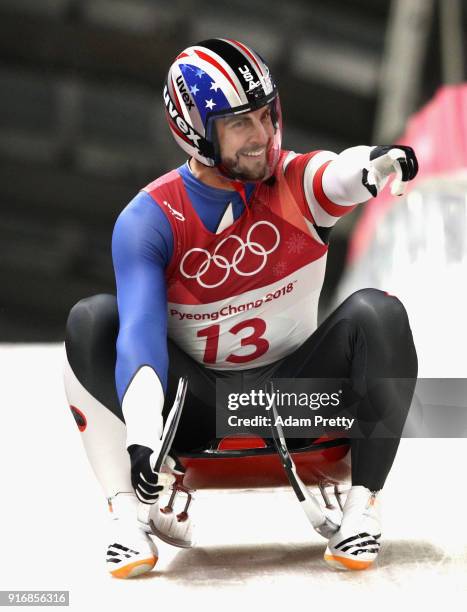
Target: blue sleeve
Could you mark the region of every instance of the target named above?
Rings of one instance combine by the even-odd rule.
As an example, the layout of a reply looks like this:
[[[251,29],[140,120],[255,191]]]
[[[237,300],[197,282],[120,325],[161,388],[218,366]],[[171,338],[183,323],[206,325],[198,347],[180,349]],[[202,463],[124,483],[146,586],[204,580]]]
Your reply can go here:
[[[112,240],[112,253],[117,289],[117,296],[120,326],[117,342],[117,357],[115,375],[118,396],[120,403],[134,375],[144,365],[150,365],[159,376],[164,392],[166,391],[168,362],[167,345],[167,303],[165,269],[170,260],[173,249],[173,236],[169,221],[159,207],[147,192],[140,192],[119,215],[114,228]]]

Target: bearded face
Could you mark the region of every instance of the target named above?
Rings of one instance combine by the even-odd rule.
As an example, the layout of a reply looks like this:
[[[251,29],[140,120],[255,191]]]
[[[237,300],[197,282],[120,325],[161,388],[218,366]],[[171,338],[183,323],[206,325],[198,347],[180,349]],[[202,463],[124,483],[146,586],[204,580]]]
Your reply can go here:
[[[216,127],[222,165],[231,178],[243,181],[262,181],[270,175],[269,154],[273,144],[275,130],[272,120],[270,106],[268,105],[257,110],[246,113],[221,118],[216,120]]]

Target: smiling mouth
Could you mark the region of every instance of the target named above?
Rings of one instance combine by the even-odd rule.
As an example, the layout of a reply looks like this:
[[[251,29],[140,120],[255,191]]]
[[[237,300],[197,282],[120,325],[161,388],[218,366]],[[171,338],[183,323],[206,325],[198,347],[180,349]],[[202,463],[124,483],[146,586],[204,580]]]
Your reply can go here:
[[[258,158],[262,156],[267,148],[263,147],[262,148],[246,153],[242,153],[243,156],[254,159],[254,158]]]

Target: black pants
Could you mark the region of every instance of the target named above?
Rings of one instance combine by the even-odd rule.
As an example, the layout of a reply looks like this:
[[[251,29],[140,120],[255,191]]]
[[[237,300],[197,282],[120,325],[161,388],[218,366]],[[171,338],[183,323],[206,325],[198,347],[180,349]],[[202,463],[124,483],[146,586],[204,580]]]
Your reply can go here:
[[[353,414],[364,427],[366,437],[351,439],[352,484],[365,486],[374,491],[382,488],[393,463],[412,398],[417,374],[417,357],[405,308],[398,299],[376,289],[364,289],[353,294],[340,305],[296,351],[281,360],[267,366],[239,371],[217,371],[206,368],[192,359],[168,339],[169,365],[168,382],[164,412],[173,404],[179,377],[186,374],[189,382],[186,404],[174,444],[175,450],[191,450],[202,447],[215,438],[216,380],[230,378],[247,387],[263,387],[268,378],[331,378],[349,379],[362,398],[353,409]],[[116,341],[118,332],[118,311],[115,297],[110,295],[99,295],[79,301],[72,309],[67,322],[66,347],[69,362],[76,376],[92,395],[123,420],[115,386]],[[390,437],[370,437],[371,432],[378,423],[384,423],[391,433]],[[377,379],[381,382],[376,385],[366,384]]]

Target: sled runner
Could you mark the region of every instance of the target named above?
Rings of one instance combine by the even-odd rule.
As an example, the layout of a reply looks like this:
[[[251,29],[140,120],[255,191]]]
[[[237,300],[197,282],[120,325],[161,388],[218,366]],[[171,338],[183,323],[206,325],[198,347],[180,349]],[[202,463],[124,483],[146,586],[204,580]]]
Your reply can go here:
[[[174,517],[178,523],[183,523],[189,519],[189,507],[195,490],[210,489],[249,489],[282,487],[289,486],[290,482],[274,440],[255,436],[232,436],[214,440],[203,449],[193,452],[178,452],[175,470],[176,478],[168,503],[158,511],[167,516],[174,512],[175,500],[180,494],[187,498],[183,510]],[[323,513],[333,513],[339,517],[343,506],[342,496],[344,484],[350,480],[350,444],[348,439],[323,435],[320,438],[308,440],[294,440],[293,447],[289,449],[290,456],[302,483],[310,487],[317,487],[321,495]],[[154,533],[170,544],[181,547],[191,547],[191,541],[180,538],[168,538],[152,525]],[[176,413],[176,418],[171,422],[178,422],[182,406],[176,401],[171,412]],[[177,395],[182,401],[185,394],[184,390]],[[166,454],[170,445],[164,444]],[[172,427],[171,436],[173,440],[175,433]],[[186,382],[181,380],[180,385],[185,386]],[[160,457],[161,464],[165,457]]]

